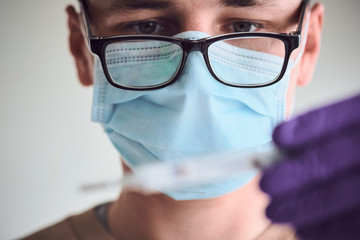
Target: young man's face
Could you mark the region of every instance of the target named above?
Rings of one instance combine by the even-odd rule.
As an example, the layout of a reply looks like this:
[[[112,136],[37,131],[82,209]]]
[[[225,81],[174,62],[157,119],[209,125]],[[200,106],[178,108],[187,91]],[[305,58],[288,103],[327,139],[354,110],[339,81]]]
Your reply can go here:
[[[296,30],[299,18],[301,0],[185,0],[105,0],[101,1],[88,0],[92,35],[105,37],[109,36],[143,34],[172,36],[185,31],[199,31],[211,35],[216,35],[235,32],[267,32],[288,33]],[[293,93],[296,85],[304,85],[310,81],[314,70],[320,47],[320,40],[323,17],[323,5],[316,4],[311,10],[311,16],[308,20],[309,27],[306,44],[302,58],[292,72],[287,99],[289,108],[293,99]],[[67,10],[69,15],[70,45],[76,64],[80,81],[85,85],[91,85],[93,81],[93,58],[87,47],[80,15],[75,12],[74,8],[70,7]]]

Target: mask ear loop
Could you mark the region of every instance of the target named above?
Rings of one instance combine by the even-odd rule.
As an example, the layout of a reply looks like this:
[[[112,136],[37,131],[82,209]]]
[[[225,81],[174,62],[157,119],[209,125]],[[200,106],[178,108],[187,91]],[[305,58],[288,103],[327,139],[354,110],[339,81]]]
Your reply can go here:
[[[305,20],[304,28],[303,35],[302,33],[303,39],[301,40],[300,49],[300,50],[297,57],[296,57],[294,61],[291,61],[288,67],[289,69],[293,69],[300,60],[302,57],[305,50],[305,47],[307,42],[309,26],[309,23],[311,15],[311,11],[307,11],[306,15],[304,20]],[[286,114],[285,119],[288,119],[293,115],[295,107],[296,91],[294,91],[294,95],[293,100],[288,104],[292,104],[291,105],[289,112]],[[286,95],[285,97],[285,102],[286,100]]]

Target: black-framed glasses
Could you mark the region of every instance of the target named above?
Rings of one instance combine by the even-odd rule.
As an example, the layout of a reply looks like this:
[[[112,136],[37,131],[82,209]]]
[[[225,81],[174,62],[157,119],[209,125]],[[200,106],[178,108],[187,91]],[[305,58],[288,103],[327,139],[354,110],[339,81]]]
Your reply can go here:
[[[299,23],[296,31],[288,33],[245,32],[225,34],[193,40],[174,37],[151,35],[131,35],[107,37],[101,37],[93,36],[90,26],[89,17],[86,4],[80,0],[83,15],[91,51],[99,57],[106,77],[109,83],[118,88],[130,90],[151,90],[165,87],[173,83],[178,79],[182,72],[189,54],[194,51],[198,51],[202,53],[206,66],[213,77],[218,81],[229,86],[243,88],[253,88],[269,86],[281,80],[287,69],[291,53],[300,46],[302,28],[306,9],[310,0],[302,0]]]

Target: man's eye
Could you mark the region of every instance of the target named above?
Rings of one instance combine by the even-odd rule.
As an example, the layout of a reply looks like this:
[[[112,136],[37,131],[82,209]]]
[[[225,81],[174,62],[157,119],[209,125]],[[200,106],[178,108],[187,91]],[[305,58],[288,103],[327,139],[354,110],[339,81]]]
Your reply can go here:
[[[134,26],[137,31],[141,34],[158,34],[165,29],[163,26],[158,23],[154,21],[143,21],[139,22]]]
[[[143,33],[144,34],[151,34],[155,32],[156,32],[157,28],[158,28],[158,24],[152,21],[146,21],[144,22],[139,22],[138,27],[139,32]]]
[[[260,24],[251,22],[241,21],[242,22],[237,22],[233,23],[233,28],[234,32],[253,32],[257,30],[261,27]]]
[[[113,31],[112,35],[147,35],[159,35],[170,36],[175,34],[173,29],[177,29],[175,25],[172,22],[163,20],[159,20],[147,19],[148,20],[144,20],[128,22],[121,23],[117,25],[114,25]]]

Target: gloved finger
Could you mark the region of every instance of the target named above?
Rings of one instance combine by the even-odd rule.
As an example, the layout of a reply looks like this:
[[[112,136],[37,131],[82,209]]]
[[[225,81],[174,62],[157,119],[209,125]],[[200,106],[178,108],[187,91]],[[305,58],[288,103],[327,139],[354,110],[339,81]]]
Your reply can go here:
[[[341,216],[332,218],[327,221],[322,222],[317,224],[312,224],[296,228],[296,232],[298,237],[303,240],[320,240],[318,239],[335,240],[343,239],[350,240],[358,240],[360,237],[360,206],[356,209],[348,212]]]
[[[355,208],[360,204],[360,193],[359,189],[360,183],[360,168],[357,168],[343,174],[326,182],[320,183],[314,183],[315,187],[311,188],[310,192],[307,188],[289,192],[285,195],[272,198],[270,203],[266,210],[267,217],[274,222],[283,223],[290,223],[299,226],[316,223],[343,213]]]
[[[311,183],[315,181],[322,181],[330,178],[338,172],[344,171],[349,168],[360,166],[360,150],[359,146],[360,140],[360,126],[356,128],[349,128],[336,138],[330,138],[318,145],[310,147],[303,152],[291,157],[287,157],[282,161],[276,165],[264,170],[260,184],[261,189],[272,196],[281,194],[291,190],[301,188],[306,185],[311,188]]]
[[[360,125],[360,95],[357,96],[344,101],[336,103],[320,109],[314,110],[276,127],[273,133],[273,140],[280,148],[291,149],[298,148],[308,144],[310,144],[342,130],[345,127],[352,125]]]

